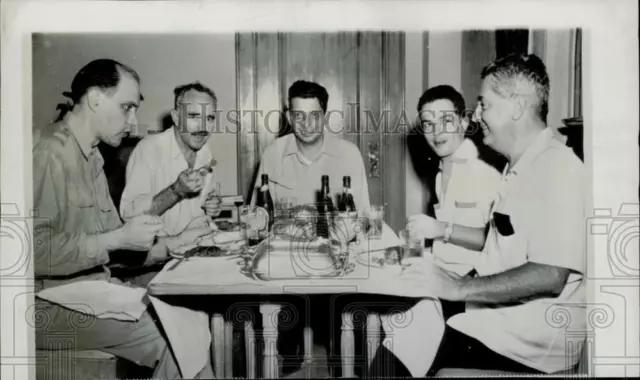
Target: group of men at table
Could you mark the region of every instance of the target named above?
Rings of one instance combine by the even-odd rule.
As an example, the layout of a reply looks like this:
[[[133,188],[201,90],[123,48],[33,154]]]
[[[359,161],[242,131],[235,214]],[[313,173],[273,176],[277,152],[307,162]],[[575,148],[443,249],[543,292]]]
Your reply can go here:
[[[409,218],[406,226],[412,236],[434,240],[433,255],[443,260],[439,271],[416,260],[400,274],[409,286],[425,287],[441,300],[464,303],[465,310],[449,318],[428,375],[447,366],[532,373],[552,373],[574,367],[580,355],[579,349],[567,343],[564,330],[553,327],[547,313],[556,304],[572,312],[572,323],[581,326],[585,319],[585,187],[583,163],[554,136],[554,132],[546,125],[550,82],[543,62],[534,55],[513,55],[492,62],[481,73],[482,86],[473,118],[483,129],[485,143],[509,161],[502,174],[479,159],[476,146],[467,136],[469,121],[462,95],[451,86],[443,85],[427,89],[417,102],[422,131],[430,148],[441,158],[433,192],[437,197],[436,218],[420,213]],[[98,143],[117,146],[137,123],[136,113],[141,104],[140,78],[134,69],[111,59],[91,61],[77,73],[66,96],[71,99],[56,122],[42,131],[33,148],[35,207],[40,218],[35,230],[35,270],[38,290],[89,279],[131,286],[111,276],[107,265],[120,250],[142,257],[147,265],[168,260],[169,253],[212,232],[206,219],[220,214],[219,194],[209,193],[203,206],[198,195],[203,186],[203,170],[214,158],[207,144],[216,122],[217,99],[213,90],[197,82],[175,88],[173,127],[143,139],[135,148],[126,167],[126,185],[118,208],[111,200]],[[350,176],[356,208],[365,211],[369,206],[367,175],[358,147],[324,130],[329,94],[320,84],[299,80],[289,87],[287,116],[294,133],[276,139],[262,155],[259,172],[269,174],[269,188],[274,198],[295,198],[299,204],[313,203],[321,175],[329,175],[332,184],[342,183],[342,176]],[[75,350],[98,349],[155,369],[153,378],[170,379],[182,377],[174,357],[151,308],[136,322],[97,318],[90,326],[74,329]],[[49,325],[36,331],[37,348],[47,348],[48,335],[52,330],[68,328],[72,310],[36,297],[36,310],[48,314]],[[409,375],[406,367],[383,347],[378,348],[371,375]],[[199,374],[203,378],[214,376],[209,365]]]

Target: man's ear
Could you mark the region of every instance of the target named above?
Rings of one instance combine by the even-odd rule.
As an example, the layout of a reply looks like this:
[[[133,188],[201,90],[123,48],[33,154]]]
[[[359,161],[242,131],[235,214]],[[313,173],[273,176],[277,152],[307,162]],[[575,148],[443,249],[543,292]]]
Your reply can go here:
[[[466,133],[468,129],[469,125],[469,120],[467,116],[466,115],[462,115],[461,118],[461,125],[464,132]]]
[[[98,88],[94,87],[93,87],[89,89],[88,89],[86,97],[87,106],[93,111],[95,112],[99,106],[102,99],[103,93]]]
[[[528,102],[526,98],[522,96],[517,96],[516,98],[515,96],[513,103],[512,120],[516,121],[523,117],[528,105]]]
[[[292,120],[291,116],[291,113],[289,109],[286,109],[285,112],[285,116],[288,123],[292,128],[293,126]]]
[[[173,109],[170,112],[171,118],[175,127],[177,128],[180,127],[179,120],[179,115],[177,110]]]

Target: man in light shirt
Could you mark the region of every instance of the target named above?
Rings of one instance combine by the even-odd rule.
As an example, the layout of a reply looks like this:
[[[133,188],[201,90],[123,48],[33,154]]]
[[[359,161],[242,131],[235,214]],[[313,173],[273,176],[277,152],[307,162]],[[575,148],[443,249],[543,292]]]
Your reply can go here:
[[[324,87],[314,82],[300,80],[293,83],[288,90],[288,101],[287,120],[292,128],[292,133],[279,138],[269,145],[262,156],[255,191],[260,185],[261,174],[269,174],[269,190],[274,201],[283,198],[293,201],[298,205],[311,205],[315,207],[316,195],[321,189],[321,175],[329,175],[331,196],[337,207],[337,194],[342,193],[343,176],[351,176],[351,188],[356,208],[360,212],[367,213],[370,208],[370,202],[366,171],[360,151],[354,144],[326,131],[327,119],[327,107],[329,95]],[[311,305],[300,306],[299,311],[305,310],[310,314],[303,316],[312,318],[311,324],[316,326],[315,335],[323,340],[326,348],[328,344],[329,331],[320,333],[319,329],[328,327],[326,321],[336,316],[327,314],[327,310],[334,310],[326,304],[330,301],[328,297],[315,296]],[[295,349],[295,344],[289,338],[288,334],[296,334],[300,331],[296,328],[281,332],[281,351],[286,354],[290,348]],[[318,352],[319,346],[315,346],[313,351]],[[255,204],[255,194],[250,203]],[[307,311],[307,307],[312,307],[313,311]],[[319,319],[316,324],[315,318]]]
[[[316,83],[300,80],[292,84],[288,92],[289,108],[286,113],[289,124],[294,132],[279,138],[268,146],[261,159],[256,189],[260,186],[261,174],[269,174],[269,189],[274,201],[281,198],[295,199],[297,205],[313,205],[316,201],[316,194],[321,188],[321,175],[329,175],[331,192],[336,206],[337,196],[342,190],[343,176],[350,176],[352,191],[357,211],[369,211],[370,204],[366,173],[362,157],[358,148],[350,142],[325,131],[327,120],[327,105],[329,96],[325,88]],[[251,203],[255,203],[255,195]]]
[[[438,354],[431,368],[432,373],[442,368],[467,368],[528,373],[552,373],[572,369],[579,361],[580,347],[567,341],[565,328],[556,328],[548,316],[559,309],[570,314],[571,331],[585,331],[586,317],[584,272],[586,263],[585,195],[587,187],[583,164],[571,150],[556,139],[552,130],[545,124],[548,111],[549,79],[544,63],[535,55],[512,55],[491,63],[482,72],[482,84],[477,113],[485,131],[485,143],[506,157],[509,163],[503,173],[501,185],[492,206],[490,227],[485,239],[485,229],[433,221],[425,230],[428,237],[447,240],[449,244],[468,246],[482,240],[483,250],[474,265],[477,277],[458,279],[426,261],[413,262],[402,275],[410,285],[423,287],[442,299],[466,302],[466,312],[450,317]]]
[[[443,222],[479,228],[485,228],[490,218],[489,212],[500,182],[500,174],[496,169],[479,159],[478,149],[472,140],[466,137],[469,122],[465,114],[465,104],[462,95],[452,87],[447,85],[441,85],[429,89],[422,95],[418,103],[418,109],[423,131],[428,144],[440,159],[439,170],[435,179],[435,197],[438,201],[434,205],[436,219]],[[461,276],[468,274],[473,268],[473,261],[483,246],[480,240],[468,248],[462,246],[448,245],[438,238],[433,245],[432,252],[443,267]],[[434,219],[424,214],[409,216],[407,228],[412,236],[422,239],[428,238],[429,228]]]
[[[489,211],[498,189],[501,173],[480,159],[475,143],[466,136],[469,126],[464,99],[460,93],[449,85],[440,85],[427,89],[419,99],[417,108],[426,142],[440,160],[438,173],[435,178],[434,199],[434,209],[437,220],[477,228],[485,228],[489,220]],[[406,367],[411,373],[396,373],[397,376],[409,376],[413,373],[427,372],[430,362],[434,359],[445,328],[442,318],[446,319],[464,310],[464,302],[435,301],[431,299],[419,300],[404,317],[414,321],[411,325],[396,328],[387,320],[396,316],[383,316],[383,325],[388,338],[384,342],[378,359],[388,357],[387,345],[399,361],[394,365],[402,370]],[[471,274],[475,260],[482,248],[482,240],[467,248],[448,244],[436,239],[431,248],[432,256],[439,266],[457,276],[463,277]],[[412,238],[423,240],[429,237],[429,229],[435,218],[422,214],[409,216],[406,228]],[[374,372],[385,369],[377,359],[372,368]],[[418,358],[415,351],[422,352]]]
[[[161,133],[147,136],[134,149],[127,164],[125,188],[122,195],[120,210],[124,220],[146,213],[160,216],[164,225],[164,232],[168,235],[164,240],[169,250],[175,250],[187,245],[195,244],[196,240],[211,232],[202,226],[207,226],[207,217],[217,217],[220,212],[220,199],[211,192],[203,205],[199,193],[203,188],[205,169],[211,164],[213,157],[207,143],[212,133],[215,121],[217,100],[213,91],[200,83],[196,82],[177,87],[174,91],[174,109],[170,112],[174,125]]]

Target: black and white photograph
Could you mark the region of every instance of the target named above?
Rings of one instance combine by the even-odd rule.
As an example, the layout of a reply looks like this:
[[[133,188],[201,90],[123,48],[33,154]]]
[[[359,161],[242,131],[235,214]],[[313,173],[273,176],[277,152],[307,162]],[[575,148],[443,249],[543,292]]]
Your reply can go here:
[[[352,378],[498,376],[636,376],[640,370],[637,321],[639,223],[637,170],[638,130],[638,108],[630,109],[624,132],[594,132],[627,117],[606,112],[594,117],[595,92],[613,102],[635,92],[613,93],[616,77],[593,78],[594,60],[625,60],[594,53],[604,40],[581,21],[560,26],[497,24],[493,27],[459,24],[451,28],[319,27],[252,27],[247,14],[238,28],[204,31],[197,26],[146,32],[139,26],[168,10],[150,7],[165,2],[114,2],[148,4],[151,14],[137,13],[140,25],[108,31],[32,30],[22,33],[22,72],[9,75],[3,33],[2,98],[29,105],[21,112],[3,104],[2,247],[16,251],[17,259],[4,258],[1,289],[12,291],[11,334],[2,325],[3,362],[9,339],[27,336],[29,376],[38,380],[73,379]],[[19,183],[25,203],[7,198],[5,168],[21,171]],[[596,201],[601,183],[627,190],[612,203]],[[24,124],[25,134],[13,142],[6,142],[9,116]],[[184,11],[223,19],[223,10],[191,4]],[[620,348],[613,354],[601,354],[605,335]],[[638,67],[637,43],[623,67]],[[29,85],[11,95],[6,80]],[[594,152],[605,145],[613,164]],[[637,71],[627,83],[637,90]],[[17,363],[7,379],[20,377]],[[593,301],[593,293],[605,293],[604,300]],[[290,19],[300,20],[300,5]]]

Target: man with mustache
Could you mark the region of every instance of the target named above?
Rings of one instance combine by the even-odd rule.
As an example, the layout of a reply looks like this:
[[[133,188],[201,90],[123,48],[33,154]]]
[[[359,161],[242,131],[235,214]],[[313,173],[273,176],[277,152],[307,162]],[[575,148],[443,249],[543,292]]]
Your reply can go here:
[[[213,131],[216,115],[217,98],[212,90],[198,82],[178,86],[174,91],[174,109],[170,112],[174,126],[158,134],[147,136],[134,149],[127,165],[126,182],[120,206],[122,217],[126,219],[142,214],[160,215],[164,225],[164,231],[168,236],[163,240],[170,251],[194,243],[200,238],[211,233],[206,218],[219,216],[220,210],[220,198],[212,193],[208,195],[203,206],[199,194],[203,187],[207,167],[211,165],[213,158],[207,142]]]
[[[64,94],[71,99],[71,103],[63,106],[63,112],[55,123],[42,130],[33,150],[34,206],[38,216],[34,228],[34,266],[36,295],[35,316],[45,316],[46,323],[36,323],[36,348],[46,350],[55,349],[100,350],[126,359],[143,366],[155,368],[152,378],[173,379],[181,377],[176,361],[149,308],[135,321],[125,321],[111,317],[96,318],[87,308],[73,309],[75,302],[69,288],[60,290],[60,286],[78,284],[75,292],[82,292],[87,283],[108,289],[109,293],[104,307],[116,307],[106,311],[117,314],[130,305],[119,305],[122,295],[139,294],[112,276],[106,264],[113,263],[116,252],[125,250],[128,256],[138,256],[147,264],[166,259],[166,249],[154,243],[163,226],[158,216],[140,215],[130,218],[123,224],[110,196],[106,178],[103,168],[104,160],[97,147],[100,141],[116,148],[137,122],[136,114],[142,100],[139,75],[132,68],[110,59],[98,59],[87,64],[74,76],[70,92]],[[53,294],[60,303],[49,302]],[[45,290],[50,298],[45,297],[41,290]]]

